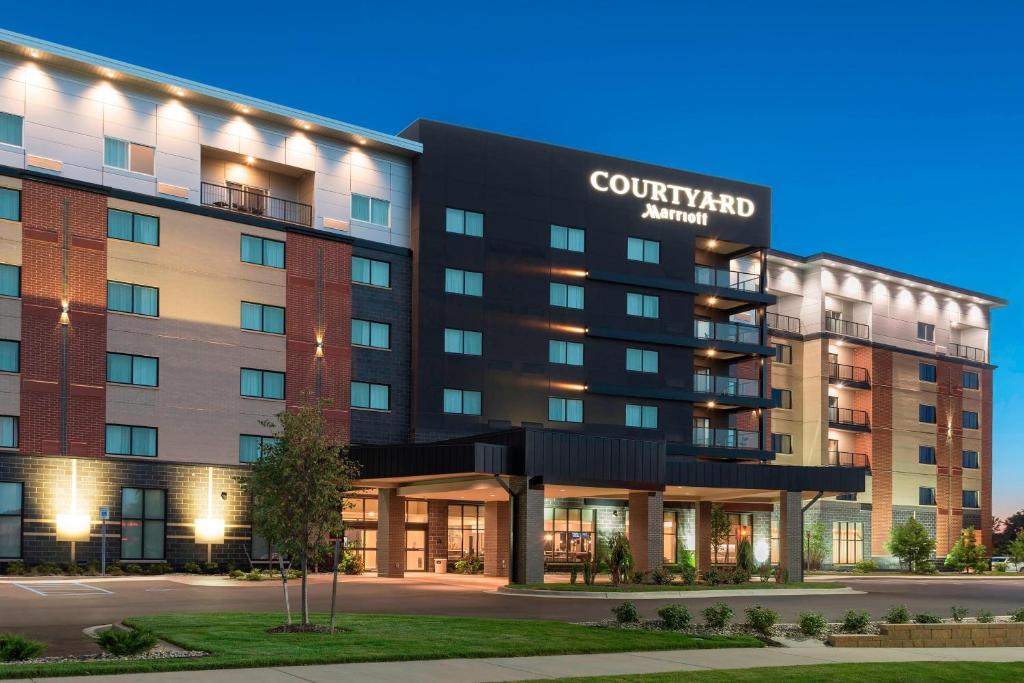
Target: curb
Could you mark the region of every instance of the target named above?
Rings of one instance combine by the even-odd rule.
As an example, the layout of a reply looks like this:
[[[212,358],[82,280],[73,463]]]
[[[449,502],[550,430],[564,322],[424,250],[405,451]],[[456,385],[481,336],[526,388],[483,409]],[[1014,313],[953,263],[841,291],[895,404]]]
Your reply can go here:
[[[842,595],[861,595],[867,593],[849,587],[822,589],[751,589],[729,590],[663,591],[635,592],[618,591],[604,592],[564,591],[533,589],[514,589],[500,586],[494,593],[506,595],[562,599],[605,599],[612,600],[679,599],[691,599],[733,597],[745,596],[750,597]]]

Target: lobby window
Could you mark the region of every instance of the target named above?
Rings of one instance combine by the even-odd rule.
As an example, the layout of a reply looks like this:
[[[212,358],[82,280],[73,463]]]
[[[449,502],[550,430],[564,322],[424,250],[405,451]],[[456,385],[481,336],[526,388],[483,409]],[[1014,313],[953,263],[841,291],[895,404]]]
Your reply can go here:
[[[263,454],[265,450],[272,447],[277,443],[277,439],[269,436],[253,435],[246,435],[244,434],[239,436],[239,462],[244,463],[249,463],[257,461]]]
[[[836,496],[836,501],[842,501],[853,502],[857,501],[857,493],[844,493]]]
[[[353,220],[364,222],[383,227],[388,227],[390,222],[390,201],[353,193],[352,200],[351,216]]]
[[[549,302],[551,306],[582,310],[584,307],[584,289],[582,286],[551,282],[549,289]]]
[[[792,439],[791,434],[785,433],[772,433],[772,442],[773,452],[780,454],[792,454]]]
[[[585,231],[582,229],[566,227],[552,224],[550,227],[550,245],[552,248],[581,253],[585,252]]]
[[[356,497],[347,499],[346,504],[342,511],[342,519],[346,522],[365,522],[376,523],[378,518],[378,499],[375,497]]]
[[[919,505],[926,506],[933,506],[936,504],[935,499],[935,487],[919,487]]]
[[[977,390],[980,388],[979,373],[970,371],[964,371],[962,374],[962,387],[965,389]]]
[[[979,420],[978,413],[973,411],[962,411],[962,427],[965,429],[979,429]]]
[[[356,408],[386,411],[390,409],[390,389],[389,385],[360,382],[351,382],[351,407]]]
[[[159,246],[159,217],[151,216],[116,209],[108,209],[108,238],[155,246]]]
[[[736,551],[740,542],[744,540],[752,541],[752,515],[747,513],[727,513],[730,524],[730,531],[725,543],[720,547],[717,554],[712,550],[714,564],[736,564]]]
[[[405,522],[408,524],[427,524],[429,520],[428,511],[428,503],[424,500],[405,500]]]
[[[921,445],[919,448],[919,456],[918,460],[919,464],[932,465],[936,465],[936,457],[935,448],[931,446]]]
[[[658,426],[658,406],[645,406],[634,404],[626,404],[625,409],[625,426],[630,427],[635,427],[647,429],[656,429]]]
[[[352,259],[352,281],[355,283],[387,288],[390,287],[390,263],[383,261],[354,256]]]
[[[0,416],[0,448],[17,448],[19,444],[19,418],[16,416]]]
[[[458,269],[445,268],[445,293],[458,294],[468,296],[481,297],[483,289],[483,273],[472,271],[466,271]]]
[[[792,365],[792,347],[789,345],[778,343],[772,345],[774,346],[776,353],[775,358],[775,362],[782,365]]]
[[[832,531],[832,558],[833,564],[846,565],[854,564],[863,560],[863,522],[834,521]]]
[[[351,344],[355,346],[378,349],[390,349],[390,324],[353,318],[351,322]]]
[[[447,539],[447,555],[449,560],[456,560],[468,556],[484,556],[484,535],[485,529],[484,506],[471,504],[449,504],[448,508]]]
[[[578,562],[592,558],[596,545],[596,511],[591,509],[555,507],[544,509],[544,539],[545,559],[554,562]]]
[[[0,372],[9,372],[16,373],[20,371],[20,342],[12,340],[0,340]]]
[[[919,422],[934,424],[936,423],[936,407],[933,405],[919,404]]]
[[[660,264],[660,242],[656,241],[632,237],[627,237],[627,259],[629,260],[655,264]]]
[[[782,389],[772,388],[772,399],[775,403],[775,408],[788,409],[792,409],[792,391],[787,389]]]
[[[631,371],[647,373],[657,373],[659,370],[659,352],[651,350],[628,348],[626,350],[626,370]]]
[[[930,363],[923,363],[919,363],[919,380],[927,382],[936,382],[937,374],[937,370],[935,365]]]
[[[678,527],[679,529],[678,511],[663,511],[663,563],[673,564],[679,562],[678,551]]]
[[[636,293],[626,293],[626,313],[630,316],[635,316],[655,319],[659,317],[659,296],[647,295]]]
[[[7,264],[0,264],[0,296],[20,297],[20,283],[21,267]]]
[[[107,424],[105,432],[105,453],[109,455],[123,455],[157,457],[157,428],[112,424]]]
[[[16,559],[21,557],[23,501],[23,484],[19,482],[0,482],[0,558],[7,559]]]
[[[978,452],[973,450],[964,450],[962,453],[962,469],[979,469],[979,463]]]
[[[108,311],[155,317],[159,316],[159,292],[157,288],[123,282],[107,281],[107,307]]]
[[[548,397],[548,420],[555,422],[564,422],[581,423],[583,420],[583,401],[580,399],[571,399],[555,397]]]
[[[241,306],[241,329],[276,334],[285,334],[285,309],[281,307],[242,301]]]
[[[444,332],[444,349],[446,353],[479,356],[482,354],[482,333],[475,331],[446,328]]]
[[[917,322],[917,338],[920,340],[930,342],[934,342],[935,325],[933,324],[922,322]]]
[[[166,507],[166,492],[161,489],[148,489],[125,487],[122,492],[121,537],[121,548],[120,559],[125,560],[156,560],[164,558]]]
[[[446,210],[445,231],[449,233],[464,235],[474,237],[483,237],[484,223],[484,215],[481,213],[448,207]]]
[[[240,245],[240,258],[242,262],[282,269],[285,268],[285,242],[242,234]]]
[[[118,353],[107,352],[107,381],[112,383],[154,387],[158,386],[158,367],[159,363],[158,358]]]
[[[240,368],[240,395],[244,397],[283,400],[285,395],[285,373],[281,372],[248,368]]]
[[[962,508],[979,508],[978,497],[978,490],[962,490]]]
[[[584,363],[584,345],[581,343],[556,340],[549,340],[549,362],[557,364],[563,364],[575,366],[582,366]]]
[[[0,143],[21,147],[23,144],[23,117],[18,115],[4,112],[0,112]]]
[[[481,415],[481,393],[478,391],[445,388],[443,392],[443,412],[449,414]]]
[[[344,528],[345,545],[346,551],[355,553],[363,561],[364,571],[375,571],[377,567],[377,530],[373,528],[356,527],[346,524]]]
[[[150,176],[154,175],[154,166],[155,148],[119,139],[107,137],[104,141],[104,165],[109,167],[118,168]]]
[[[20,203],[21,195],[20,191],[7,188],[0,188],[0,219],[15,221],[20,221]]]

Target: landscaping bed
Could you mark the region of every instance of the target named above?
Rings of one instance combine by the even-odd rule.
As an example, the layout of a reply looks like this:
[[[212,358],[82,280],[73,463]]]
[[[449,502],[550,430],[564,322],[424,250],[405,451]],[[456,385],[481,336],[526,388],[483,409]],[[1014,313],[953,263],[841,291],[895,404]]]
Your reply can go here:
[[[588,585],[581,583],[551,583],[513,584],[507,587],[512,590],[534,590],[576,592],[621,592],[625,593],[638,592],[731,590],[763,590],[786,589],[810,590],[819,589],[841,589],[848,588],[843,583],[821,582],[784,583],[768,582],[759,582],[708,584],[688,584],[677,582],[668,584],[632,583],[622,583],[616,586],[610,583],[596,583]]]

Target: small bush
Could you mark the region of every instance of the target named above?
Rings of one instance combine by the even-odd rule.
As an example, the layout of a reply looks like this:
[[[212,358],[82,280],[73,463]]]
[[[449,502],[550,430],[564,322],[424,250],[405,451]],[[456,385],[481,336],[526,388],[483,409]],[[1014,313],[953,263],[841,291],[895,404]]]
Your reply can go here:
[[[183,570],[185,573],[196,574],[200,573],[200,566],[195,562],[189,561],[184,563]]]
[[[579,566],[575,564],[570,567],[570,574],[569,578],[570,580],[570,584],[574,585],[577,583],[579,572]]]
[[[219,563],[210,561],[212,562],[205,562],[201,565],[202,573],[207,574],[216,574],[220,573],[220,567]]]
[[[687,564],[683,564],[681,568],[681,578],[683,583],[688,586],[695,585],[697,576],[695,568]]]
[[[744,584],[749,582],[751,577],[750,573],[744,569],[736,568],[729,577],[731,583],[738,585]]]
[[[62,565],[62,571],[65,575],[70,576],[75,576],[79,574],[80,570],[76,562],[69,562]]]
[[[660,567],[652,572],[650,576],[654,584],[659,585],[666,585],[671,584],[674,577],[672,572],[668,569],[664,567]]]
[[[690,613],[686,607],[682,605],[670,605],[660,608],[657,613],[664,623],[667,629],[678,630],[684,629],[691,623],[691,617]]]
[[[760,565],[758,569],[758,575],[761,583],[767,583],[771,577],[773,570],[773,566],[765,562]]]
[[[823,615],[819,613],[809,612],[804,612],[799,615],[799,627],[801,632],[805,635],[815,637],[821,634],[825,630],[827,623]]]
[[[123,569],[120,564],[114,564],[108,566],[106,572],[107,576],[121,576],[125,573]]]
[[[1024,621],[1024,608],[1013,611],[1010,615],[1011,621],[1020,623]]]
[[[865,574],[877,571],[878,567],[874,561],[870,559],[858,561],[854,566],[853,572],[859,574]]]
[[[723,573],[716,568],[712,567],[704,573],[704,581],[707,585],[714,586],[720,585],[724,581]]]
[[[156,645],[157,640],[154,634],[145,630],[125,630],[112,628],[101,631],[97,634],[98,645],[105,651],[116,656],[128,656],[140,654],[149,650]]]
[[[250,581],[259,581],[263,580],[263,575],[262,571],[258,569],[254,569],[244,575],[245,580]]]
[[[8,662],[15,661],[20,661],[33,658],[39,656],[44,650],[46,646],[42,643],[17,634],[0,634],[0,661]]]
[[[936,574],[937,570],[934,562],[928,560],[916,562],[914,569],[914,574]]]
[[[95,576],[100,574],[101,567],[99,563],[95,560],[91,560],[85,564],[82,570],[82,574],[89,576]]]
[[[976,615],[976,619],[978,623],[994,623],[994,617],[991,611],[987,610],[979,610]]]
[[[137,564],[127,564],[124,568],[125,573],[132,575],[139,575],[143,574],[143,570],[141,565]]]
[[[776,611],[757,605],[754,606],[745,610],[747,617],[747,624],[759,633],[765,636],[770,635],[771,629],[779,620],[779,615]]]
[[[910,622],[911,618],[909,611],[905,605],[898,605],[889,609],[885,618],[886,623],[891,624],[906,624]]]
[[[789,573],[788,569],[784,567],[780,564],[781,565],[776,566],[775,573],[775,582],[778,584],[789,584]]]
[[[46,576],[53,575],[60,575],[64,573],[60,565],[50,562],[42,562],[33,567],[31,571],[32,575]]]
[[[849,633],[861,633],[865,632],[870,622],[871,617],[869,613],[865,611],[849,610],[845,615],[842,624],[842,631]]]
[[[145,574],[150,575],[160,575],[170,573],[173,571],[170,565],[164,562],[157,563],[149,564],[144,567]]]
[[[968,614],[967,608],[956,606],[951,607],[951,614],[952,618],[955,623],[961,623]]]
[[[710,628],[722,629],[728,625],[733,616],[733,611],[730,606],[722,602],[718,602],[702,611],[706,624]]]
[[[938,624],[942,623],[942,619],[936,615],[928,613],[920,613],[914,616],[914,622],[920,624]]]
[[[244,571],[237,569],[233,569],[229,574],[229,578],[234,579],[240,579],[246,575]]]
[[[640,616],[635,604],[629,600],[611,609],[617,622],[622,624],[637,623],[640,621]]]
[[[992,568],[995,572],[1000,573],[1005,573],[1007,570],[1007,564],[1004,562],[996,562],[998,563],[993,563]]]
[[[24,561],[17,560],[6,564],[6,575],[13,576],[22,576],[26,575],[28,571]]]

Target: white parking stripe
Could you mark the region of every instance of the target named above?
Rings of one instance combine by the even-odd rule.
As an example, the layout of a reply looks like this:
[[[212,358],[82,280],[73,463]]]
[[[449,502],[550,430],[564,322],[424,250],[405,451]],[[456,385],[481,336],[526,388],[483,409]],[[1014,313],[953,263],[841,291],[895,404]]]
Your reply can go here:
[[[56,581],[52,582],[34,582],[30,585],[26,583],[14,583],[13,585],[45,597],[62,597],[83,596],[101,594],[114,594],[112,591],[90,584],[79,582]]]

